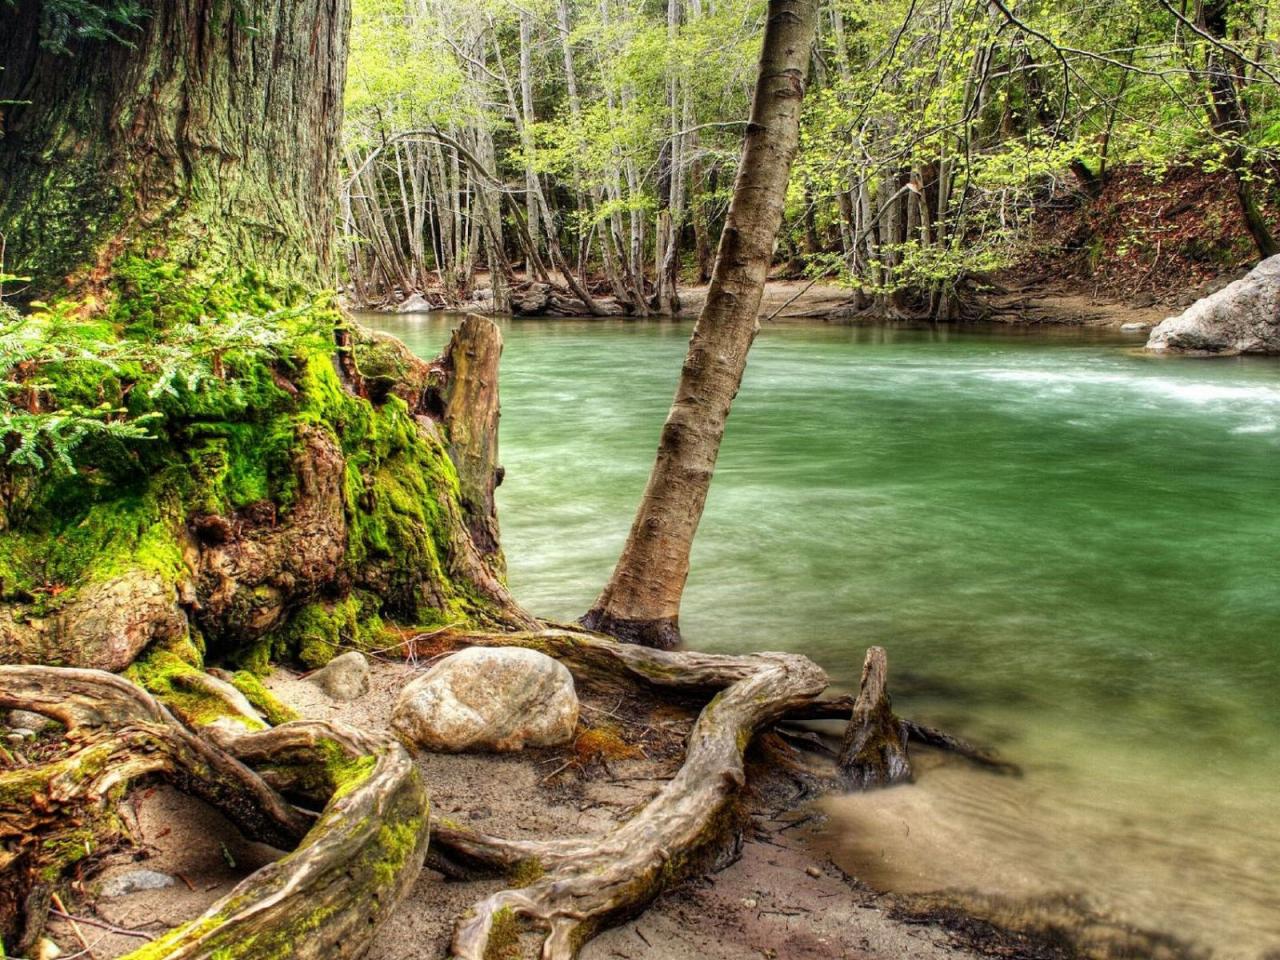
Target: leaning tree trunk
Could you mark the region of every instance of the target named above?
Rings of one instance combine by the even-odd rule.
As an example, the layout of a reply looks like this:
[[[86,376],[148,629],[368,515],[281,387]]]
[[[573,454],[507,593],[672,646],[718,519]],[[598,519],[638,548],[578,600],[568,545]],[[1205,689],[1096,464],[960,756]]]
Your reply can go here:
[[[798,145],[800,113],[818,11],[815,0],[770,0],[757,85],[737,180],[706,302],[695,328],[673,404],[663,429],[656,460],[626,544],[611,579],[583,621],[588,627],[650,646],[673,646],[679,643],[678,610],[688,571],[691,545],[701,517],[729,411],[742,380],[748,352],[758,329],[758,311],[782,214],[791,164]]]

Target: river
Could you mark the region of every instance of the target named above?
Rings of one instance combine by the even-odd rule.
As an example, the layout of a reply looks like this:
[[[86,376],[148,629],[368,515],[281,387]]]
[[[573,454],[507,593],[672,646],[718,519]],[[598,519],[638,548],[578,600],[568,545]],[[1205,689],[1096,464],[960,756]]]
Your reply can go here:
[[[796,649],[816,658],[845,689],[855,682],[866,645],[887,648],[897,711],[992,746],[1025,769],[1022,778],[996,777],[955,762],[930,762],[913,786],[826,802],[831,850],[850,872],[881,889],[903,892],[963,889],[995,897],[1077,896],[1119,922],[1168,933],[1206,956],[1255,959],[1280,948],[1280,363],[1264,359],[1198,360],[1143,355],[1140,338],[1109,331],[791,325],[768,327],[758,339],[732,416],[694,553],[681,621],[689,645],[712,650]],[[691,329],[685,322],[504,321],[501,520],[512,589],[538,615],[569,620],[584,612],[611,571],[644,483]],[[368,317],[427,357],[440,352],[454,317]]]

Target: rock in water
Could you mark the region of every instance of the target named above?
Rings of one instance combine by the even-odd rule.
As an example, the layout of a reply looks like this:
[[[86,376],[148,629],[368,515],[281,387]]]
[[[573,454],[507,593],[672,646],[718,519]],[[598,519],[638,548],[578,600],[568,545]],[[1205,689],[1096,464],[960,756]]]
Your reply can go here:
[[[1162,321],[1152,332],[1146,345],[1148,350],[1230,355],[1242,353],[1280,353],[1280,256],[1274,256],[1262,262],[1247,275],[1219,291],[1196,302],[1182,314]]]
[[[334,658],[324,667],[312,674],[309,679],[318,685],[332,700],[349,701],[359,698],[369,691],[370,673],[365,656],[358,651],[351,651]]]
[[[441,752],[486,751],[518,751],[526,746],[539,747],[562,745],[572,739],[579,708],[572,675],[560,662],[540,652],[519,648],[475,648],[466,649],[447,657],[404,688],[393,711],[392,726],[406,741],[426,749]]]

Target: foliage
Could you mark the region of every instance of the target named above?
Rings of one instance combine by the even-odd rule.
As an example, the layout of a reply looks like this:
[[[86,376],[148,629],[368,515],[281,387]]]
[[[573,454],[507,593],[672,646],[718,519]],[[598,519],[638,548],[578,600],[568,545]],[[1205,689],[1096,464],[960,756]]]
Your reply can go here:
[[[112,318],[81,319],[82,304],[63,302],[51,306],[37,302],[26,315],[7,308],[0,316],[0,440],[4,448],[4,470],[76,472],[77,460],[89,449],[98,456],[125,456],[130,443],[152,439],[163,420],[184,409],[244,405],[245,385],[235,373],[280,359],[309,332],[296,322],[310,312],[311,306],[278,309],[259,316],[231,311],[214,320],[186,320],[164,327],[158,339],[149,341],[121,336]],[[138,301],[126,303],[129,317],[136,317]]]
[[[806,103],[801,157],[794,170],[780,257],[810,274],[834,275],[882,309],[941,314],[955,310],[958,294],[1022,255],[1031,225],[1052,198],[1095,193],[1112,169],[1138,166],[1154,179],[1183,164],[1223,173],[1265,197],[1276,195],[1280,160],[1280,1],[1201,0],[1188,4],[1126,0],[881,0],[872,7],[849,0],[824,0],[823,24]],[[714,241],[733,178],[760,37],[760,0],[674,0],[660,5],[627,0],[548,0],[516,6],[486,0],[406,6],[389,0],[357,0],[347,119],[354,164],[373,159],[372,172],[349,195],[372,215],[348,219],[352,279],[361,287],[427,289],[433,269],[446,292],[464,290],[478,263],[476,244],[502,243],[511,260],[527,255],[511,207],[522,207],[536,247],[550,256],[537,233],[548,229],[584,273],[650,290],[664,215],[671,213],[687,271]],[[509,195],[501,237],[465,226],[486,196]],[[1227,74],[1242,106],[1239,121],[1222,121],[1212,71]],[[453,142],[473,146],[486,166],[483,176],[472,176]],[[465,237],[444,217],[403,215],[419,204],[452,213]],[[412,145],[393,140],[409,130],[428,131]],[[1218,39],[1204,26],[1221,13]]]
[[[67,44],[75,40],[111,40],[126,42],[128,33],[148,14],[140,0],[42,0],[40,11],[40,32],[42,45],[56,51],[66,52]],[[8,5],[12,7],[16,0],[7,0]]]

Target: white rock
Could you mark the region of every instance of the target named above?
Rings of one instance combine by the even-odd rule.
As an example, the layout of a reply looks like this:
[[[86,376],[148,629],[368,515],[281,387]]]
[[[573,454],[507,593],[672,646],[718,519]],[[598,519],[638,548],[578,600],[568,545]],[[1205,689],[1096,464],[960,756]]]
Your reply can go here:
[[[342,701],[354,700],[368,692],[370,681],[370,673],[367,661],[364,655],[357,651],[352,651],[334,658],[324,667],[312,674],[308,679],[317,684],[332,699]]]
[[[174,877],[153,870],[142,869],[112,877],[104,882],[100,890],[100,895],[105,898],[115,898],[142,891],[162,889],[175,885]]]
[[[1151,325],[1144,322],[1126,322],[1119,327],[1122,332],[1135,332],[1149,329]]]
[[[7,723],[10,728],[16,730],[27,730],[39,732],[49,728],[60,726],[57,721],[38,713],[21,710],[11,710],[7,717]]]
[[[558,746],[572,740],[579,707],[572,676],[563,664],[540,652],[521,648],[475,648],[465,649],[442,660],[403,689],[393,711],[392,726],[403,739],[412,744],[438,752],[491,751],[516,751],[526,747]]]
[[[1147,342],[1147,349],[1157,351],[1176,351],[1203,354],[1280,353],[1280,256],[1274,256],[1262,262],[1247,275],[1216,292],[1197,301],[1180,315],[1164,320],[1154,328]]]

